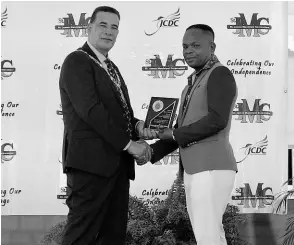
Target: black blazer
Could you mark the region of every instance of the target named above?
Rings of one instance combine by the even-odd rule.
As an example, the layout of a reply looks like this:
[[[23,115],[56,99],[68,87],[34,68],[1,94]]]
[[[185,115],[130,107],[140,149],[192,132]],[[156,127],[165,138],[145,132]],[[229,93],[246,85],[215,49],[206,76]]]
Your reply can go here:
[[[86,42],[82,48],[77,49],[87,52],[74,51],[67,56],[62,66],[60,76],[59,84],[62,107],[64,126],[64,134],[62,158],[64,174],[70,168],[74,168],[107,177],[112,176],[116,171],[118,166],[123,163],[127,165],[128,176],[131,180],[135,178],[134,163],[134,158],[123,149],[128,143],[130,138],[126,132],[127,126],[125,119],[123,117],[123,108],[120,101],[118,92],[116,91],[115,86],[106,71],[92,60],[87,54],[99,60]],[[119,74],[121,81],[121,88],[124,94],[131,113],[133,128],[138,121],[134,116],[131,106],[127,88],[120,73]],[[131,140],[138,140],[135,129]]]

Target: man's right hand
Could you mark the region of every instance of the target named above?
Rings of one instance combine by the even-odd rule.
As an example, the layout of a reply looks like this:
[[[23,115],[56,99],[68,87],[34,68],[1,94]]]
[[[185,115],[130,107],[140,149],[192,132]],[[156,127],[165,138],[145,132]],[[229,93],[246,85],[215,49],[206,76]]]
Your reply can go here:
[[[127,150],[128,152],[129,153],[134,156],[134,158],[140,162],[146,162],[150,161],[150,160],[152,156],[152,152],[151,147],[147,144],[138,143],[134,141],[132,141],[130,146],[129,146]]]

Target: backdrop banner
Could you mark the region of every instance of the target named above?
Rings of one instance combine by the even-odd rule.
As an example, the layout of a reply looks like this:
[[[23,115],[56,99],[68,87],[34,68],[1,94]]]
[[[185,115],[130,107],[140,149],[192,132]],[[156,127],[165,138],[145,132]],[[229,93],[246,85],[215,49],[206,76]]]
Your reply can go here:
[[[189,76],[193,71],[184,60],[182,52],[182,39],[186,28],[193,24],[202,23],[210,25],[215,31],[216,54],[222,64],[228,67],[234,75],[239,92],[234,111],[230,138],[238,164],[238,171],[230,203],[239,207],[242,213],[271,213],[274,196],[283,189],[282,185],[287,179],[287,24],[287,2],[110,2],[100,2],[2,2],[1,8],[1,83],[2,89],[1,108],[2,120],[1,151],[1,203],[3,215],[65,215],[68,211],[65,201],[66,195],[66,175],[62,174],[61,156],[63,129],[60,103],[59,82],[60,69],[65,58],[69,53],[82,46],[87,40],[86,28],[93,10],[100,5],[107,5],[116,8],[121,14],[119,33],[116,43],[109,56],[119,68],[128,86],[132,105],[136,117],[145,120],[151,96],[179,98]],[[131,183],[131,194],[149,204],[164,201],[175,179],[178,170],[179,156],[177,151],[153,165],[149,163],[143,166],[136,166],[136,180]]]

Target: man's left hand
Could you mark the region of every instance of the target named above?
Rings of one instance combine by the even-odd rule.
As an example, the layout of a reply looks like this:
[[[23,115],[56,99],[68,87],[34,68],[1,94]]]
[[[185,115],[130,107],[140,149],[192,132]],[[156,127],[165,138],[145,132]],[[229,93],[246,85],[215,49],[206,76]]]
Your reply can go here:
[[[173,129],[169,128],[164,128],[166,129],[160,129],[158,134],[158,138],[164,140],[173,140]]]
[[[157,131],[149,129],[150,128],[144,128],[144,123],[142,120],[137,126],[137,130],[140,138],[146,140],[158,139],[157,138]]]

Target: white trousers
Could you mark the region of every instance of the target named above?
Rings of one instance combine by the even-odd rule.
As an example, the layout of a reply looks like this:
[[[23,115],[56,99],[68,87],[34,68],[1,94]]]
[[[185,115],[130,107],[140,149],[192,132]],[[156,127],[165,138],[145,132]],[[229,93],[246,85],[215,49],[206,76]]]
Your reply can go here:
[[[215,170],[211,171],[206,171],[191,175],[184,172],[184,181],[186,196],[187,208],[190,219],[197,244],[198,245],[227,245],[224,229],[223,230],[222,218],[229,200],[234,184],[236,172],[229,170]]]

